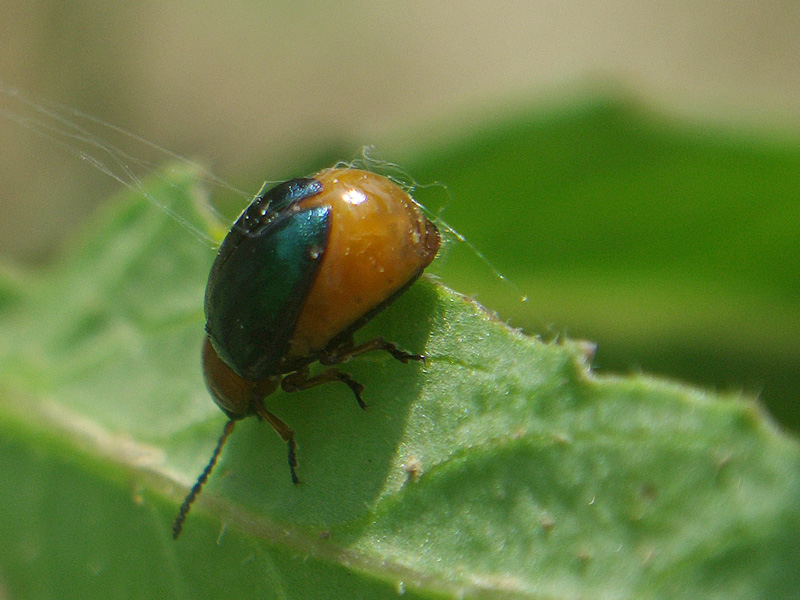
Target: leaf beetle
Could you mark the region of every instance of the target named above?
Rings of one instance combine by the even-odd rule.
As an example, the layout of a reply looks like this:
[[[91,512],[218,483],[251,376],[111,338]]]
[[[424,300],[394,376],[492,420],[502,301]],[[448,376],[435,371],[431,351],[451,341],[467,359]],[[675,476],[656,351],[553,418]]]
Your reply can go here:
[[[402,362],[425,360],[423,356],[406,352],[380,337],[355,345],[353,334],[415,282],[436,255],[441,242],[438,230],[409,195],[393,181],[369,171],[334,167],[309,178],[292,179],[267,190],[265,185],[237,220],[225,238],[210,271],[205,297],[206,335],[201,355],[206,386],[216,403],[229,418],[211,458],[179,509],[172,530],[174,539],[180,535],[187,514],[214,467],[224,445],[237,421],[253,415],[268,422],[287,444],[291,479],[298,484],[296,446],[292,429],[265,407],[265,398],[280,387],[287,392],[307,389],[336,380],[348,386],[363,409],[362,385],[333,366],[365,352],[383,349]],[[330,368],[312,376],[308,366],[316,361]]]

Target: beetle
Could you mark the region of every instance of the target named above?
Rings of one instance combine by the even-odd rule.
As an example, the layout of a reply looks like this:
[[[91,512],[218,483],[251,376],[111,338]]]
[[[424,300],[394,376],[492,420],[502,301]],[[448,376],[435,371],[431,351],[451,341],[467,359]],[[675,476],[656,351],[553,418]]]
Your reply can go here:
[[[425,356],[408,353],[380,337],[355,345],[353,334],[413,284],[435,257],[441,244],[439,231],[405,190],[384,176],[352,168],[332,168],[308,178],[291,179],[268,190],[266,184],[236,221],[221,245],[211,269],[205,295],[206,336],[202,348],[203,373],[209,393],[228,418],[211,458],[181,506],[172,528],[174,539],[180,535],[186,516],[211,473],[236,422],[252,415],[268,422],[287,445],[291,481],[298,484],[296,446],[293,429],[266,408],[265,398],[280,388],[288,392],[308,389],[324,383],[339,381],[350,387],[361,409],[367,408],[362,398],[363,385],[333,366],[368,351],[383,350],[401,362],[423,361]],[[314,361],[330,368],[312,376],[309,367]]]

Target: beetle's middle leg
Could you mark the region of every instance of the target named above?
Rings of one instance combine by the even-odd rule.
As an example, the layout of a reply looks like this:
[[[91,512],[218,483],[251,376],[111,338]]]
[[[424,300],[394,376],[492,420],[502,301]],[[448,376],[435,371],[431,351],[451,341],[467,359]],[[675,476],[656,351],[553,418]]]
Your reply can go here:
[[[289,392],[304,390],[329,382],[338,381],[344,383],[352,390],[359,405],[362,409],[366,409],[366,405],[362,399],[361,394],[364,388],[363,385],[358,382],[349,375],[334,368],[327,369],[327,370],[314,376],[310,376],[308,365],[293,373],[288,374],[282,379],[281,386],[284,391]]]

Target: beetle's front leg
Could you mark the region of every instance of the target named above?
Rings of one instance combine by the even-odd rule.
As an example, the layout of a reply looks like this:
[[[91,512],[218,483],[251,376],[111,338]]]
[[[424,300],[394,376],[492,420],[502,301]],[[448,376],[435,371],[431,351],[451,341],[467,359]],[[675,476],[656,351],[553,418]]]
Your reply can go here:
[[[298,464],[296,453],[297,447],[294,437],[294,431],[282,420],[262,406],[259,406],[256,410],[256,414],[268,422],[288,446],[288,461],[292,480],[294,484],[298,484],[299,480],[296,471]]]

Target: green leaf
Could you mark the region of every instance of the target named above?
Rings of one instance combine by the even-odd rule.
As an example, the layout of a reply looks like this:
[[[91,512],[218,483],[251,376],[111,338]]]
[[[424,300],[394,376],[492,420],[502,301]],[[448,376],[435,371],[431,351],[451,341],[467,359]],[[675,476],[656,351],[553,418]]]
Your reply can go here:
[[[776,429],[751,399],[717,395],[652,378],[599,376],[590,369],[591,344],[566,340],[546,343],[510,328],[478,304],[429,279],[423,279],[359,333],[360,340],[378,334],[428,356],[427,365],[404,365],[378,354],[358,358],[344,368],[364,385],[368,411],[360,411],[346,387],[333,385],[269,398],[269,407],[295,429],[299,443],[301,486],[290,483],[285,446],[268,426],[253,419],[239,423],[210,482],[190,514],[182,537],[174,543],[169,530],[178,505],[208,459],[225,421],[203,387],[198,355],[203,335],[202,297],[213,249],[148,199],[132,194],[114,200],[61,262],[36,276],[0,273],[0,476],[0,595],[17,598],[460,598],[787,598],[800,596],[800,513],[800,446]],[[148,196],[214,238],[220,230],[205,217],[205,198],[191,169],[175,168],[148,182]]]
[[[549,110],[524,110],[503,121],[467,129],[459,119],[457,134],[437,131],[432,144],[418,144],[401,163],[420,182],[440,181],[448,186],[448,195],[435,187],[417,192],[428,207],[445,203],[444,218],[488,257],[530,299],[525,304],[470,253],[453,246],[441,271],[443,280],[460,291],[474,295],[515,324],[531,332],[563,331],[598,342],[597,366],[616,371],[640,370],[669,375],[714,389],[745,390],[757,395],[781,424],[800,433],[800,351],[800,171],[800,149],[795,132],[748,131],[735,125],[679,122],[632,101],[617,96],[564,102]]]

